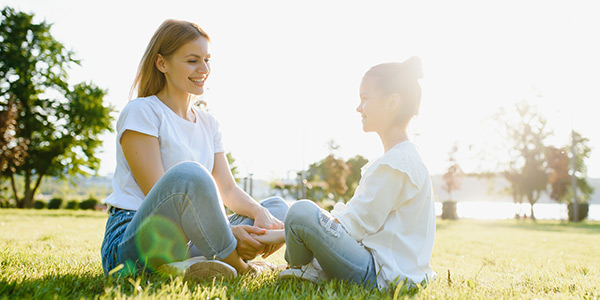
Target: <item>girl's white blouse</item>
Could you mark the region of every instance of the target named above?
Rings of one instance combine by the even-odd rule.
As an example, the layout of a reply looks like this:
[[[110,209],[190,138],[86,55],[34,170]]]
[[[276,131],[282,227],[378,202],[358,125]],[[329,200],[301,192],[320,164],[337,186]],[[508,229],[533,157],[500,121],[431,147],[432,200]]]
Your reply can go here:
[[[372,253],[377,269],[377,281],[380,288],[387,288],[390,282],[401,282],[407,279],[411,283],[418,283],[433,280],[436,274],[429,264],[433,248],[436,222],[433,191],[429,173],[413,143],[406,141],[398,144],[378,159],[362,167],[362,177],[353,197],[347,204],[337,203],[332,212],[349,234],[368,249]]]

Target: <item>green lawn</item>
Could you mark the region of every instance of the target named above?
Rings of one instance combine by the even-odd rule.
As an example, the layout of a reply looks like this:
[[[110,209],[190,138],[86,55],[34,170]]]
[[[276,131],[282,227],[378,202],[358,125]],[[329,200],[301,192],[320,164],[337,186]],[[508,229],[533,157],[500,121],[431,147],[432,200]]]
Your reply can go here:
[[[275,274],[265,275],[255,279],[243,276],[227,281],[197,283],[151,275],[143,275],[133,278],[108,279],[103,277],[99,251],[107,215],[101,212],[0,209],[0,298],[161,298],[181,299],[186,298],[264,298],[268,299],[341,298],[389,298],[400,297],[465,299],[470,298],[573,298],[596,299],[600,296],[600,223],[566,224],[559,221],[517,221],[513,220],[491,221],[462,220],[456,221],[438,221],[432,264],[439,277],[427,287],[414,290],[369,291],[354,285],[336,281],[318,284],[293,280],[278,281]],[[278,264],[284,263],[281,249],[270,260]]]

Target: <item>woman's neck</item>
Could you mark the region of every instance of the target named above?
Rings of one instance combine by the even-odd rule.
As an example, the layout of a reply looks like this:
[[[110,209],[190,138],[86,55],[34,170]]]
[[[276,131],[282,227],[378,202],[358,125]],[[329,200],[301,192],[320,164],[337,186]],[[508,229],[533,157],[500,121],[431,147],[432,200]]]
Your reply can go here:
[[[379,134],[382,143],[384,148],[384,153],[388,152],[392,148],[396,145],[404,141],[408,140],[408,136],[406,130],[406,126],[393,126],[384,132]]]
[[[192,96],[188,93],[180,93],[170,92],[166,86],[165,88],[155,95],[159,98],[158,99],[171,109],[174,113],[180,117],[189,121],[195,121],[190,119],[189,113]]]

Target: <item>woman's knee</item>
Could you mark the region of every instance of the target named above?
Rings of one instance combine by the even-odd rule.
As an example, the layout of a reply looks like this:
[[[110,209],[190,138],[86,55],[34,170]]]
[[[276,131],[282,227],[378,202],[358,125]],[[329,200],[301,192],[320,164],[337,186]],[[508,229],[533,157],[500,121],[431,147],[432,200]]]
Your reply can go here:
[[[214,186],[214,181],[209,171],[202,165],[196,162],[190,161],[186,161],[177,164],[168,170],[163,176],[168,180],[173,181],[173,183],[181,184],[204,185]]]
[[[283,222],[287,213],[289,209],[289,205],[288,204],[285,200],[280,197],[270,197],[265,200],[261,201],[260,205],[266,208],[267,208],[272,215]]]

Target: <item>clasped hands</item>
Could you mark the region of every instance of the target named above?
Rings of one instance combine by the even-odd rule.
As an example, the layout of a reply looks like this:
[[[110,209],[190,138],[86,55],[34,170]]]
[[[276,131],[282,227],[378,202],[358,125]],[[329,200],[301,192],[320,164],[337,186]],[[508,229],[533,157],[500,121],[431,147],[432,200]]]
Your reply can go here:
[[[266,243],[262,243],[255,237],[265,234],[267,230],[276,229],[283,229],[284,225],[282,222],[271,215],[267,209],[261,209],[255,215],[254,222],[254,226],[246,225],[235,225],[231,226],[232,231],[237,241],[237,245],[236,249],[240,257],[245,260],[250,260],[261,254],[263,258],[266,258],[283,246],[284,242],[274,244]]]

